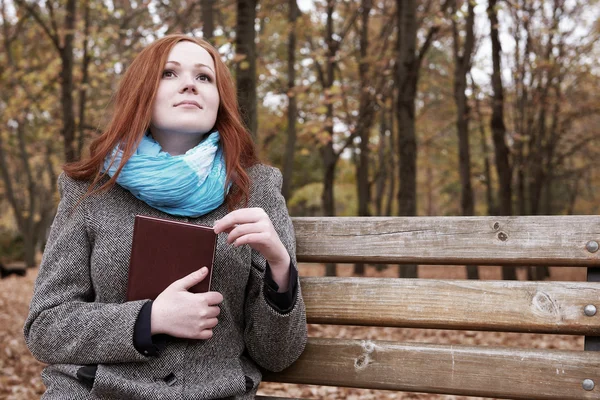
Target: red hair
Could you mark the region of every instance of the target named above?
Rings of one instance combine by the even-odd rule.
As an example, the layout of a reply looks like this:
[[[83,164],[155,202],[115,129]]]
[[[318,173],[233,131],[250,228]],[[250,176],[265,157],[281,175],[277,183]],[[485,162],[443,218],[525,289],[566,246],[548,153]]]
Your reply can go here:
[[[126,71],[113,98],[114,110],[112,117],[105,131],[90,144],[90,158],[67,164],[63,167],[65,174],[73,179],[92,181],[84,197],[109,189],[114,186],[122,168],[133,154],[150,125],[152,114],[152,107],[169,53],[176,44],[183,41],[189,41],[200,46],[209,53],[215,64],[216,85],[221,99],[214,129],[219,131],[221,143],[223,147],[227,174],[227,184],[232,184],[232,188],[225,199],[230,210],[242,202],[247,204],[249,193],[250,180],[244,169],[259,162],[251,136],[242,121],[239,113],[236,90],[229,70],[214,47],[206,41],[180,34],[166,36],[152,43],[142,50]],[[107,173],[101,171],[104,161],[111,153],[118,143],[123,151],[122,163],[110,180],[99,187],[95,188],[99,182]]]

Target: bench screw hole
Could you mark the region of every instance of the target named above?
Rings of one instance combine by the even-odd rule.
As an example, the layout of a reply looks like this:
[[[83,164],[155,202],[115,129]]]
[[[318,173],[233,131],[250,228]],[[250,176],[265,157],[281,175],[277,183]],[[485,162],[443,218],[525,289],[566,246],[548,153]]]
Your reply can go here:
[[[596,314],[597,310],[595,306],[593,305],[586,305],[584,308],[584,312],[586,316],[593,316]]]
[[[590,391],[594,389],[595,385],[594,381],[590,379],[585,379],[582,384],[583,388],[587,391]]]
[[[498,235],[498,239],[502,241],[506,241],[508,237],[506,233],[502,232],[499,232]]]
[[[586,244],[586,248],[589,252],[594,253],[599,250],[599,245],[597,241],[590,241]]]
[[[494,231],[495,230],[497,230],[501,227],[500,226],[499,222],[495,222],[493,226]]]

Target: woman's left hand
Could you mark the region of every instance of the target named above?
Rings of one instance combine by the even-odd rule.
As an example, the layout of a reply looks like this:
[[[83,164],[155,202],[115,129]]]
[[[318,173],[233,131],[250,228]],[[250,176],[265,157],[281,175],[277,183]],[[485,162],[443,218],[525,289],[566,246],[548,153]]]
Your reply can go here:
[[[236,210],[231,212],[221,219],[216,221],[214,225],[214,230],[217,234],[223,232],[228,233],[227,242],[237,247],[246,244],[263,255],[269,263],[271,269],[274,273],[288,271],[290,263],[290,257],[286,249],[275,230],[269,217],[262,208],[245,208]]]

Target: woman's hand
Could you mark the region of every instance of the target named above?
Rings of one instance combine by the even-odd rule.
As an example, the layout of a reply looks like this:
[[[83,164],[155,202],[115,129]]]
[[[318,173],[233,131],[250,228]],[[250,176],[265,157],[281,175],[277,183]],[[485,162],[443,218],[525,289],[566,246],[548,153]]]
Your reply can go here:
[[[232,211],[220,220],[216,221],[214,225],[214,231],[218,234],[222,232],[228,233],[227,242],[237,247],[246,244],[263,255],[268,262],[271,269],[273,279],[278,284],[280,293],[287,291],[289,277],[290,257],[286,249],[275,230],[269,217],[262,208],[246,208]]]
[[[191,293],[187,290],[206,278],[208,269],[204,267],[174,282],[163,291],[153,302],[151,317],[151,334],[168,334],[174,337],[192,339],[209,339],[214,334],[212,330],[218,323],[217,316],[221,313],[218,305],[223,301],[223,297],[219,292]]]

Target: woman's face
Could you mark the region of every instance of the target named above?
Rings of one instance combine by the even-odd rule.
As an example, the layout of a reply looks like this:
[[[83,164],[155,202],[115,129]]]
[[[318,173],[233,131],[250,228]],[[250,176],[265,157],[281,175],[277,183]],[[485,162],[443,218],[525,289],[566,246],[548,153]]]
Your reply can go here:
[[[172,136],[191,136],[187,139],[194,138],[200,140],[203,135],[212,129],[215,124],[220,101],[218,90],[216,84],[215,66],[212,57],[204,48],[192,42],[183,41],[176,44],[169,53],[154,102],[151,123],[151,131],[154,136],[159,136],[166,139]]]

